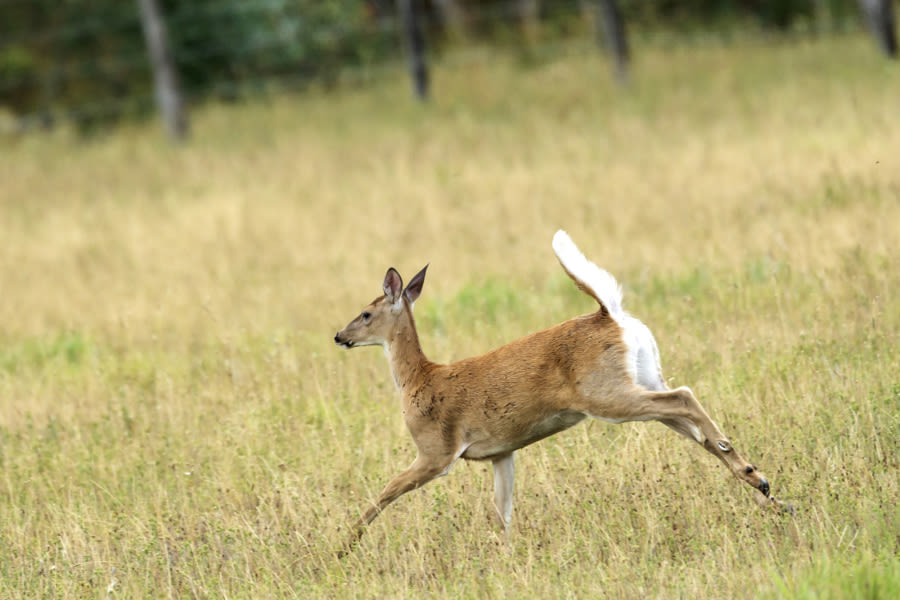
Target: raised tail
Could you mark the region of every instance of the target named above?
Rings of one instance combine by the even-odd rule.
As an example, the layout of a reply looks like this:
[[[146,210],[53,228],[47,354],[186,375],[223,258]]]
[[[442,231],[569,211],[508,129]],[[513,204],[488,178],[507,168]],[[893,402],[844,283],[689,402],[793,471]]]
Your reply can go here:
[[[616,279],[608,272],[587,259],[574,243],[565,231],[559,229],[554,236],[552,244],[555,253],[564,270],[575,282],[580,289],[594,298],[615,318],[624,315],[622,292],[621,288]]]

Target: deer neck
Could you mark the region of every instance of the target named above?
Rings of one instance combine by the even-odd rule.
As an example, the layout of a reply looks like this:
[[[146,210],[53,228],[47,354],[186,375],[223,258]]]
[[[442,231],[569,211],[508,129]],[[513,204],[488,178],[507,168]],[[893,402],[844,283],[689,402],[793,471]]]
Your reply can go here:
[[[407,313],[391,339],[387,340],[384,347],[391,369],[395,383],[401,391],[417,384],[424,365],[428,362],[421,348],[419,340],[412,315]]]

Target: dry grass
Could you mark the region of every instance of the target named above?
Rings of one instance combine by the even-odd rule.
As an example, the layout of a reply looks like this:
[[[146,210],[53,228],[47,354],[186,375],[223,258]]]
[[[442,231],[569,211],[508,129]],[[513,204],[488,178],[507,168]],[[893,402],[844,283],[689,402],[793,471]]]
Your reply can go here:
[[[748,598],[759,595],[836,597],[899,589],[900,362],[894,347],[900,331],[898,235],[900,224],[900,71],[877,58],[867,40],[852,38],[789,46],[648,48],[641,51],[632,88],[613,88],[603,59],[587,52],[528,68],[477,54],[437,73],[438,98],[426,109],[412,104],[401,76],[369,89],[282,99],[250,107],[209,107],[195,113],[195,142],[173,150],[148,125],[83,145],[60,136],[27,138],[4,148],[0,169],[0,474],[0,594],[10,597],[464,597]],[[780,518],[757,509],[748,492],[709,456],[657,424],[580,426],[520,452],[513,539],[507,548],[490,524],[491,475],[483,463],[456,464],[451,475],[403,498],[374,523],[357,552],[341,562],[333,557],[350,521],[413,456],[381,352],[333,348],[330,336],[376,294],[387,265],[409,276],[428,261],[432,266],[417,311],[425,352],[442,362],[471,355],[593,307],[560,271],[548,244],[556,227],[567,228],[584,251],[625,283],[627,306],[654,328],[671,382],[690,385],[739,450],[769,475],[774,491],[799,506],[795,518]]]

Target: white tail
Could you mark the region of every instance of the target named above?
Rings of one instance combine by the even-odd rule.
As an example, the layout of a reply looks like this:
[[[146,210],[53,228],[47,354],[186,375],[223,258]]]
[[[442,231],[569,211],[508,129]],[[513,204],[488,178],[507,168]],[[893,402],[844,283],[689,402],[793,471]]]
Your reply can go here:
[[[618,321],[624,313],[622,290],[615,278],[608,272],[587,259],[577,247],[565,231],[560,230],[554,235],[552,246],[557,257],[564,269],[580,288],[593,297],[608,310],[613,317]]]
[[[356,524],[350,545],[356,544],[366,527],[385,507],[401,495],[447,473],[456,459],[491,460],[494,468],[494,503],[501,526],[507,530],[511,521],[515,451],[591,417],[613,422],[657,420],[697,443],[722,461],[732,473],[757,491],[760,503],[782,505],[769,495],[769,483],[761,473],[737,453],[688,388],[668,389],[662,378],[657,347],[650,330],[622,308],[622,292],[614,277],[586,259],[563,230],[554,236],[553,247],[563,267],[581,289],[601,303],[598,312],[578,317],[512,342],[486,354],[447,365],[432,363],[422,353],[411,308],[422,291],[426,268],[415,275],[405,289],[398,271],[389,268],[382,283],[383,293],[333,338],[340,347],[380,345],[385,349],[395,381],[401,393],[405,421],[419,452],[411,466],[388,483],[373,505],[367,509]]]

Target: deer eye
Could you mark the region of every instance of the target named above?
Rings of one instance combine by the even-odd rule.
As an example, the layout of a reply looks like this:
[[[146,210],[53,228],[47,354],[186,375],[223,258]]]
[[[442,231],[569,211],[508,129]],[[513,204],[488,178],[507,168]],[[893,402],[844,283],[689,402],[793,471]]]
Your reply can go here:
[[[363,320],[367,322],[371,317],[371,313],[367,311],[364,311],[361,315]]]

